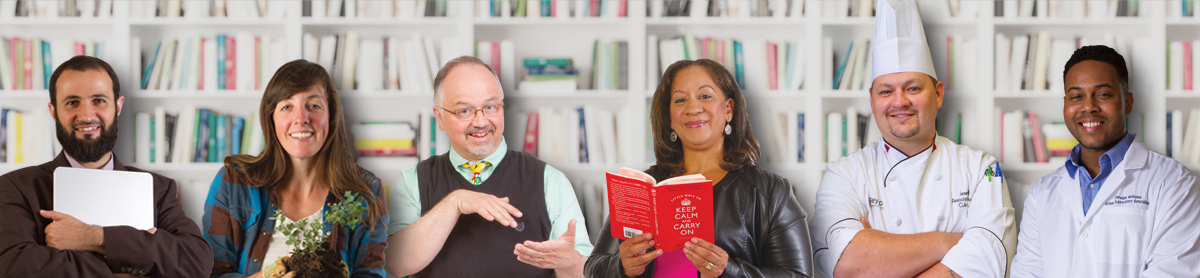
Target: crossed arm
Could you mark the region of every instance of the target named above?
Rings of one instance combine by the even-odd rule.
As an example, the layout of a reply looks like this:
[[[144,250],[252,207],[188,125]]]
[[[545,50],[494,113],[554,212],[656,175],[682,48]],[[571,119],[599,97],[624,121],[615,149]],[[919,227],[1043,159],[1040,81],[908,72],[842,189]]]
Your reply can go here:
[[[940,262],[949,250],[962,238],[963,234],[957,233],[931,232],[915,234],[894,234],[872,229],[865,219],[860,219],[865,228],[857,233],[846,248],[834,269],[834,277],[912,277],[916,276],[925,277],[952,277],[953,272]]]

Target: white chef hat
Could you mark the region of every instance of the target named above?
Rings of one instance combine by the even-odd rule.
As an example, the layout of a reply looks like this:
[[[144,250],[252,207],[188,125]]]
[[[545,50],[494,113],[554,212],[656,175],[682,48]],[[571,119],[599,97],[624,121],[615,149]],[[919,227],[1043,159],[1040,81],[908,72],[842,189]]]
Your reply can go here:
[[[887,0],[877,0],[875,34],[872,49],[872,81],[882,75],[901,72],[917,72],[924,73],[936,78],[936,75],[917,6],[914,0],[899,0],[894,8]]]

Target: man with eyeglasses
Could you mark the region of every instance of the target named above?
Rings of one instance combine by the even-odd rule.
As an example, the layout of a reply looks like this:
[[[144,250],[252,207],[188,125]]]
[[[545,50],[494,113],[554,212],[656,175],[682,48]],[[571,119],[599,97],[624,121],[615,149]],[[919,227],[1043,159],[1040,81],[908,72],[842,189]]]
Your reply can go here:
[[[581,211],[570,183],[563,173],[529,154],[507,148],[502,135],[504,130],[503,91],[494,70],[478,58],[464,55],[445,64],[434,79],[434,111],[439,127],[448,134],[452,150],[442,155],[431,157],[402,171],[403,177],[389,191],[389,208],[392,218],[389,228],[386,269],[392,276],[435,277],[582,277],[582,268],[592,249]]]

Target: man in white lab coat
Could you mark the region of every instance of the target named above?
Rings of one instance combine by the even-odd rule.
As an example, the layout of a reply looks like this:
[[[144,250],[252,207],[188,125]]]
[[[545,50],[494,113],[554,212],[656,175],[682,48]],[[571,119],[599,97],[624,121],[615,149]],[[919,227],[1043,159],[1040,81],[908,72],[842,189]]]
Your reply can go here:
[[[1126,118],[1131,112],[1134,99],[1128,84],[1128,71],[1123,57],[1107,46],[1086,46],[1076,51],[1066,64],[1063,116],[1072,135],[1079,141],[1064,166],[1044,177],[1031,189],[1025,202],[1017,253],[1013,261],[1012,277],[1200,277],[1200,187],[1195,176],[1175,160],[1148,149],[1126,131]]]
[[[817,195],[815,216],[811,228],[816,270],[826,277],[1004,277],[1016,243],[1015,216],[1001,170],[995,158],[982,151],[952,142],[936,134],[934,122],[944,96],[944,85],[937,80],[915,3],[911,0],[901,0],[893,6],[885,0],[879,0],[876,10],[876,33],[873,46],[873,83],[869,90],[873,114],[884,138],[859,151],[828,165]]]

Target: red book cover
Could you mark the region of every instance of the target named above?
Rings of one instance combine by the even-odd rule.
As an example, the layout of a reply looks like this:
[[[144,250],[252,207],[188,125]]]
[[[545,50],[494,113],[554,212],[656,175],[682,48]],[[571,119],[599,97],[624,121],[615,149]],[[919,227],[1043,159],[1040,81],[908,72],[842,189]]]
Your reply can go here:
[[[524,151],[537,157],[537,140],[539,117],[539,113],[535,111],[529,113],[527,120],[526,128],[525,133],[523,151]]]
[[[255,49],[254,58],[255,63],[254,70],[255,68],[254,89],[259,90],[263,89],[262,85],[260,85],[260,79],[262,70],[262,66],[260,63],[260,55],[262,55],[262,43],[259,37],[254,37]]]
[[[1032,142],[1034,145],[1035,161],[1039,163],[1048,163],[1048,158],[1046,157],[1047,151],[1044,135],[1042,132],[1041,126],[1035,113],[1029,112],[1027,116],[1030,122],[1030,127],[1032,131]]]
[[[620,0],[619,5],[619,17],[627,17],[627,0]]]
[[[501,50],[499,45],[500,41],[490,41],[491,47],[491,64],[496,73],[498,78],[503,74],[501,62]]]
[[[557,17],[556,10],[557,12],[557,2],[561,0],[550,0],[550,12],[549,10],[550,17]]]
[[[771,42],[767,42],[767,53],[768,81],[768,85],[770,90],[778,90],[777,56],[777,45]]]
[[[204,44],[208,39],[201,38],[200,45],[202,49],[199,52],[199,60],[195,62],[199,63],[199,70],[198,74],[199,76],[197,84],[200,91],[205,89],[204,85],[205,71],[204,65],[206,60],[205,59],[205,52],[203,49]]]
[[[684,243],[693,238],[699,238],[708,242],[715,242],[713,203],[713,182],[700,175],[679,176],[656,183],[654,178],[645,173],[627,168],[622,168],[618,174],[606,173],[608,193],[611,234],[614,238],[625,239],[648,232],[653,234],[657,249],[667,252],[683,249]]]
[[[709,53],[710,49],[709,50],[711,39],[712,38],[706,37],[701,40],[702,41],[700,45],[700,58],[703,59],[715,59],[715,57],[710,57]]]
[[[225,65],[226,83],[225,88],[228,90],[237,90],[236,73],[236,68],[235,64],[237,52],[236,41],[232,36],[226,36],[226,61]]]
[[[33,80],[32,78],[33,74],[32,70],[33,68],[33,53],[32,49],[33,47],[32,40],[23,40],[23,43],[25,43],[24,50],[24,64],[23,68],[24,72],[24,90],[33,90],[32,86]]]
[[[75,55],[86,55],[86,46],[82,43],[77,43],[79,42],[75,43]]]
[[[598,17],[600,14],[600,8],[599,6],[600,4],[599,0],[591,0],[590,3],[590,7],[589,9],[591,18],[592,17]]]
[[[1183,47],[1183,89],[1186,90],[1192,90],[1194,82],[1192,74],[1193,70],[1192,58],[1192,54],[1193,56],[1191,42],[1187,41],[1182,41]]]
[[[715,44],[716,44],[716,57],[717,62],[722,64],[726,64],[725,49],[725,41],[722,39],[718,39]]]

